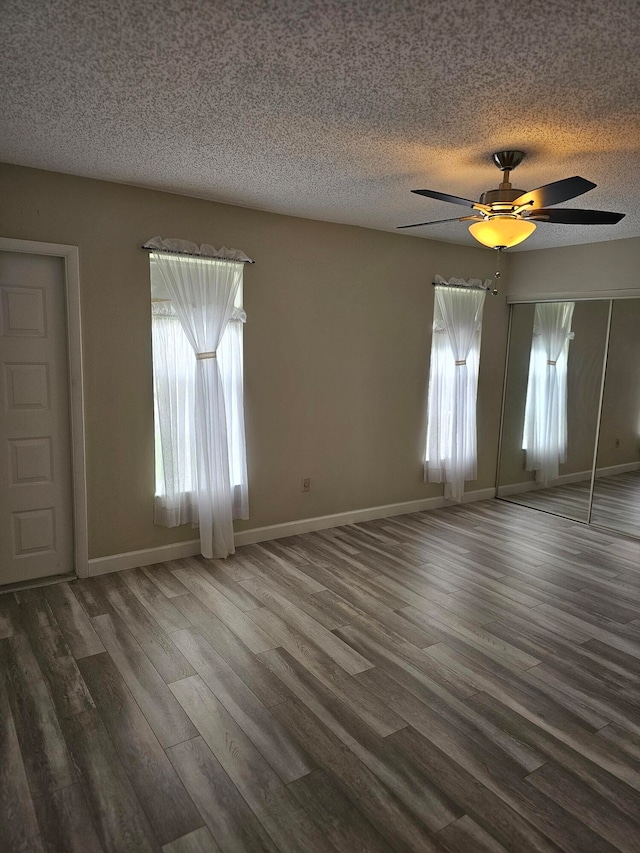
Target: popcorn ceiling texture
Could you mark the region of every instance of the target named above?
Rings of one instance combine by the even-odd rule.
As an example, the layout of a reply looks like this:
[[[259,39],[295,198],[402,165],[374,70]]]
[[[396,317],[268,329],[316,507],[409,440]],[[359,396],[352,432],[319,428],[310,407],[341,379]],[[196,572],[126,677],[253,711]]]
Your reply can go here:
[[[513,175],[514,185],[526,189],[576,174],[598,183],[598,188],[564,206],[622,211],[628,216],[617,226],[540,225],[522,250],[640,236],[640,21],[638,0],[532,0],[522,3],[488,0],[181,0],[3,0],[0,21],[0,161],[178,192],[287,214],[390,230],[401,224],[464,215],[464,208],[411,195],[411,188],[431,188],[471,198],[497,185],[501,175],[489,160],[492,150],[521,147],[529,156]],[[463,222],[414,230],[411,235],[476,245]]]

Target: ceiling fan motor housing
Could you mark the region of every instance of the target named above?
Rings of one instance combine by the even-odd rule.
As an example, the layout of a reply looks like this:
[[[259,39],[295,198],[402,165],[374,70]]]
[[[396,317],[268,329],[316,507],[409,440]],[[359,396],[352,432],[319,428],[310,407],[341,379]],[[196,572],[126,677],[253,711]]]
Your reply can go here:
[[[521,189],[513,189],[499,189],[489,190],[483,193],[480,198],[480,204],[491,205],[497,203],[504,203],[509,205],[526,192]]]

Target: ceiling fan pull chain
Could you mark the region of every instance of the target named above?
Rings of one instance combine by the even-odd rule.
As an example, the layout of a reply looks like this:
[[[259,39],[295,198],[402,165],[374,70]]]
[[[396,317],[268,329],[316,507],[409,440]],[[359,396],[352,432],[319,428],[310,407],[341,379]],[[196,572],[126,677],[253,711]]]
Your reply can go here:
[[[494,274],[494,286],[491,292],[493,296],[498,295],[498,286],[501,275],[500,268],[500,264],[502,249],[501,247],[497,247],[497,259],[496,270]]]

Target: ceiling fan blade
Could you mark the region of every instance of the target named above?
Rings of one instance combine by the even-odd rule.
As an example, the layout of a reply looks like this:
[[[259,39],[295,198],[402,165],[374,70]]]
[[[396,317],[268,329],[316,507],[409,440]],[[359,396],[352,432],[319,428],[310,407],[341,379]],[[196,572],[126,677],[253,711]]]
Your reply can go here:
[[[552,209],[538,208],[530,211],[526,218],[546,222],[561,224],[595,225],[600,224],[617,224],[626,214],[605,211],[587,210],[562,208]]]
[[[470,207],[473,207],[478,203],[471,200],[440,192],[426,189],[418,189],[416,190],[412,190],[413,193],[435,199]]]
[[[569,178],[547,184],[523,194],[511,203],[516,207],[527,205],[538,208],[554,205],[574,198],[594,188],[596,184],[578,176]]]
[[[483,217],[475,216],[465,216],[456,218],[425,222],[408,225],[396,226],[397,229],[401,229],[418,227],[427,225],[442,224],[442,223],[455,222],[473,220],[479,220]]]

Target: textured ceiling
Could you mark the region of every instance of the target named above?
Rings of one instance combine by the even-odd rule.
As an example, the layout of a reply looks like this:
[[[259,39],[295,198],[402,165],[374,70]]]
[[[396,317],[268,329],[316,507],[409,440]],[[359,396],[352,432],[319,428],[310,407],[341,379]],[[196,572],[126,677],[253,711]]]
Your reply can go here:
[[[640,21],[638,0],[531,0],[525,3],[464,0],[114,0],[2,0],[0,20],[0,161],[168,190],[277,212],[389,230],[400,224],[464,215],[464,208],[410,194],[412,188],[429,188],[473,198],[498,185],[500,174],[490,161],[491,151],[515,147],[528,153],[525,161],[513,175],[514,185],[526,189],[576,174],[598,183],[597,188],[565,206],[619,211],[628,214],[617,226],[540,225],[523,250],[640,235]],[[462,222],[403,233],[475,245]]]

